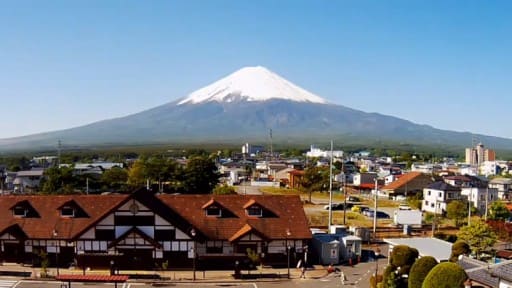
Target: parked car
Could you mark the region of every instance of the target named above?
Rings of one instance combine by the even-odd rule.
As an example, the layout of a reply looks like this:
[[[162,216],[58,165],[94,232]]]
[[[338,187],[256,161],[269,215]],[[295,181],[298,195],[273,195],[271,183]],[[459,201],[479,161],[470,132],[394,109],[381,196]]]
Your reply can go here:
[[[386,213],[382,211],[377,211],[376,217],[380,219],[390,219],[390,216]],[[374,216],[374,210],[369,210],[364,213],[363,214],[371,218],[375,217]]]
[[[406,204],[400,204],[398,208],[400,210],[412,210],[412,208]]]
[[[344,204],[342,203],[333,203],[331,204],[332,206],[331,205],[332,208],[330,209],[335,210],[343,210],[344,208]],[[325,210],[329,210],[329,205],[325,205],[324,208]]]

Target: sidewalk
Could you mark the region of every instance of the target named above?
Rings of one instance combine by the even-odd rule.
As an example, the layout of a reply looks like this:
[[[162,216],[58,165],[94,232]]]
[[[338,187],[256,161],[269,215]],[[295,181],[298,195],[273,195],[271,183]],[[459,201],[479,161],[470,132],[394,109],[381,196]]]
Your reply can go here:
[[[241,270],[242,279],[236,279],[233,277],[234,271],[230,270],[219,270],[195,271],[195,282],[236,282],[249,280],[254,281],[287,281],[291,279],[299,279],[301,271],[294,267],[290,267],[290,279],[288,279],[288,268],[274,268],[258,267],[258,269],[249,271],[245,270]],[[194,278],[194,271],[190,270],[169,271],[131,270],[121,270],[118,274],[134,276],[140,279],[130,279],[134,281],[179,282],[192,282]],[[36,267],[25,266],[13,263],[4,263],[0,268],[0,272],[9,273],[26,273],[26,275],[17,277],[36,279],[40,278],[42,268]],[[316,279],[327,276],[326,269],[322,266],[318,265],[310,268],[306,272],[306,279]],[[58,268],[59,275],[84,275],[84,270],[73,268],[75,269]],[[110,270],[86,270],[85,275],[110,275]],[[48,275],[54,278],[57,274],[57,269],[52,267],[47,269]]]

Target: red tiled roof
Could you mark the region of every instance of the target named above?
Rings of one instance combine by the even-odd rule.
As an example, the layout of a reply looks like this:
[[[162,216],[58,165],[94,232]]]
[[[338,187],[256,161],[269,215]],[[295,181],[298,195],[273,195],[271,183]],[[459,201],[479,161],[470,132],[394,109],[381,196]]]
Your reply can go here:
[[[0,231],[24,232],[28,239],[53,239],[53,230],[58,232],[57,239],[75,239],[133,197],[147,197],[146,206],[153,207],[154,211],[169,221],[174,223],[185,232],[186,228],[196,228],[199,235],[212,239],[227,240],[231,238],[238,232],[243,231],[242,227],[248,225],[252,228],[251,232],[257,232],[262,236],[268,239],[283,239],[287,237],[286,230],[290,230],[291,234],[287,239],[311,239],[311,234],[306,216],[299,196],[290,195],[162,195],[154,196],[144,191],[126,195],[80,195],[58,196],[0,196]],[[86,212],[89,217],[61,217],[59,207],[68,202],[73,201]],[[39,217],[15,217],[10,209],[22,201],[27,201],[37,212]],[[206,215],[204,205],[210,202],[216,202],[226,213],[222,212],[223,217],[212,217]],[[248,216],[245,209],[254,204],[260,205],[265,213],[262,217]]]
[[[291,195],[180,195],[159,195],[157,197],[210,239],[229,240],[247,224],[255,230],[270,239],[286,239],[286,230],[289,229],[291,234],[287,239],[309,239],[312,237],[309,229],[309,225],[299,196]],[[210,217],[206,216],[202,207],[211,197],[224,208],[232,212],[232,217]],[[249,203],[256,203],[260,205],[265,209],[273,212],[276,217],[261,217],[247,216],[244,206]]]
[[[382,187],[382,190],[394,190],[399,188],[403,186],[407,183],[418,177],[422,175],[422,173],[420,172],[410,172],[405,174],[389,184]]]
[[[373,189],[375,188],[375,184],[373,183],[361,183],[360,185],[356,186],[353,187],[358,187],[364,189]]]
[[[57,238],[62,239],[71,239],[81,232],[94,222],[98,221],[123,201],[129,197],[129,195],[72,195],[66,196],[62,195],[56,196],[24,196],[26,195],[16,196],[10,195],[8,196],[0,196],[0,211],[4,214],[0,218],[0,231],[1,231],[12,225],[17,224],[30,239],[52,239],[54,230],[58,232]],[[87,212],[89,217],[77,218],[61,217],[59,208],[66,202],[73,201]],[[10,210],[17,203],[27,201],[36,210],[40,217],[34,218],[15,217]]]

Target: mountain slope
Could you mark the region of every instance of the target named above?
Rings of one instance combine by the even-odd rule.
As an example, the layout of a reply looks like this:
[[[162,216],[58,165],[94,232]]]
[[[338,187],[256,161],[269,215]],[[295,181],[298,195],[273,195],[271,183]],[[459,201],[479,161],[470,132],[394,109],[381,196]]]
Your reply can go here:
[[[255,67],[242,69],[208,86],[190,94],[187,98],[166,104],[135,114],[120,118],[106,120],[71,129],[0,140],[0,149],[33,149],[44,146],[54,147],[59,139],[67,145],[91,146],[109,144],[118,145],[163,143],[244,142],[257,139],[261,142],[266,142],[269,127],[273,129],[276,141],[290,139],[310,139],[314,138],[329,139],[340,137],[380,140],[389,140],[417,144],[453,145],[464,146],[471,144],[472,134],[436,129],[426,125],[419,125],[399,118],[373,113],[367,113],[339,105],[330,104],[323,99],[293,84],[262,67]],[[479,140],[489,147],[496,149],[511,149],[512,139],[478,135]]]

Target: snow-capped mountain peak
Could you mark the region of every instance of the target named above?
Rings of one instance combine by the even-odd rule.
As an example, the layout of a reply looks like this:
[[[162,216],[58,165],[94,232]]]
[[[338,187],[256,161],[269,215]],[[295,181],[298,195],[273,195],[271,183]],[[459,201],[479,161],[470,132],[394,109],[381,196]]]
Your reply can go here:
[[[192,93],[187,97],[179,102],[177,105],[188,104],[195,104],[214,101],[221,102],[232,102],[241,100],[250,101],[264,101],[274,99],[283,99],[300,102],[306,102],[327,104],[327,101],[316,95],[299,87],[260,65],[255,67],[245,67],[215,82]]]

